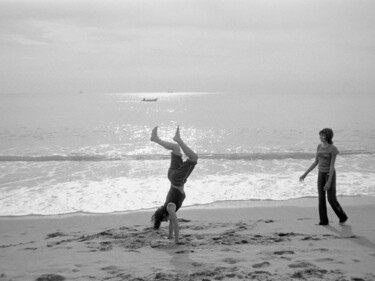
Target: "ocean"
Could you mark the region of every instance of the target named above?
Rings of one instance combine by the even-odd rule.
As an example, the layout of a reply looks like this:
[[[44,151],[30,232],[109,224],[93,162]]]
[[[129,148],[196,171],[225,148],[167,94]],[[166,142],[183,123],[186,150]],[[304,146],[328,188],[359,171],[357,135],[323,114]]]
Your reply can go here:
[[[298,179],[313,162],[319,139],[319,131],[326,127],[332,128],[335,134],[333,141],[340,151],[336,161],[337,179],[337,195],[342,196],[375,196],[375,98],[371,95],[362,94],[246,93],[167,92],[163,93],[85,93],[64,94],[0,94],[0,216],[49,215],[80,213],[108,213],[155,208],[163,204],[170,185],[167,176],[170,158],[170,153],[149,140],[152,128],[158,124],[161,139],[171,140],[178,124],[183,139],[200,156],[198,164],[185,185],[186,199],[183,206],[194,206],[221,201],[231,204],[241,200],[283,200],[317,196],[316,183],[317,169],[310,173],[303,184]],[[149,99],[158,98],[153,102],[142,101],[143,97]]]

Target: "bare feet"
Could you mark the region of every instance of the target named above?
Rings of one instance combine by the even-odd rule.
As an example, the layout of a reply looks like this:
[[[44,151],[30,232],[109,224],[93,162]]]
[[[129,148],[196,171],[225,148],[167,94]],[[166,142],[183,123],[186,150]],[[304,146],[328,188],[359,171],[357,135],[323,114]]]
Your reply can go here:
[[[150,140],[154,142],[157,142],[155,141],[159,140],[158,133],[158,126],[156,126],[152,131],[152,132]]]
[[[178,142],[182,141],[180,134],[180,132],[179,125],[176,130],[175,136],[173,138],[174,141],[178,143]]]

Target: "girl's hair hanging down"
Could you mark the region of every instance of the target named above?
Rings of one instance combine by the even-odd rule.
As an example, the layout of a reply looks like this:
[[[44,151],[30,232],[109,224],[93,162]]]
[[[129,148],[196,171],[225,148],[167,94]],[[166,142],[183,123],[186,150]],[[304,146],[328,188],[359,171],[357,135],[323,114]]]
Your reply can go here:
[[[160,207],[159,207],[152,216],[151,219],[151,220],[153,223],[153,228],[157,230],[158,229],[160,228],[161,223],[166,216],[168,215],[168,211],[167,211],[165,206],[164,205]]]
[[[329,144],[333,144],[332,137],[333,139],[334,134],[332,129],[328,128],[325,128],[319,132],[319,135],[324,135],[326,139],[326,140]]]

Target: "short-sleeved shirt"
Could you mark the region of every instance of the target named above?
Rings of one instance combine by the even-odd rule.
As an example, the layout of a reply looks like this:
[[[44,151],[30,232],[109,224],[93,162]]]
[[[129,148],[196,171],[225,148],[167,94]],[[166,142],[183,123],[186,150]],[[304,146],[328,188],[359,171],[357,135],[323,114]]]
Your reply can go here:
[[[330,171],[330,167],[332,156],[335,156],[340,153],[339,152],[337,148],[337,147],[332,144],[328,145],[330,146],[325,147],[324,148],[322,144],[319,144],[317,148],[317,154],[319,162],[318,168],[320,172],[328,172]]]

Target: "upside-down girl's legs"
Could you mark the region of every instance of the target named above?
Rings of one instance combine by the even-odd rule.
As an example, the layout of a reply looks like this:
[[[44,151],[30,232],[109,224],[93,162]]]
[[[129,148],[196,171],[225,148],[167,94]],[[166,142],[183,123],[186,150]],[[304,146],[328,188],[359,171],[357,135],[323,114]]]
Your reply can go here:
[[[178,125],[174,138],[173,139],[181,148],[185,154],[191,161],[196,162],[197,162],[198,158],[198,155],[189,147],[185,144],[180,135],[180,130]]]
[[[170,150],[176,155],[181,156],[181,153],[179,144],[168,142],[160,139],[158,135],[158,126],[156,126],[152,131],[151,137],[150,140],[160,145],[165,148],[165,149]]]

